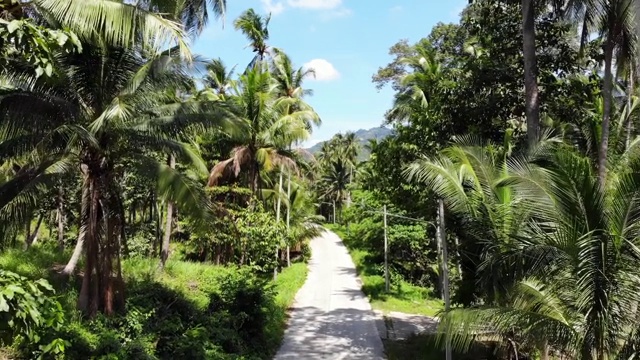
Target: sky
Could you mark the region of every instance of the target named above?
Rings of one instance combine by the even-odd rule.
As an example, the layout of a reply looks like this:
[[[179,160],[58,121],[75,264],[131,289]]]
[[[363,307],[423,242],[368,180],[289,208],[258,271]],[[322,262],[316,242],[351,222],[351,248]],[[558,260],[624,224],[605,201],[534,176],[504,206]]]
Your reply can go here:
[[[233,22],[245,9],[254,8],[258,13],[273,14],[269,26],[270,37],[268,45],[283,49],[292,59],[296,67],[304,66],[316,69],[316,78],[307,79],[304,86],[314,90],[314,95],[306,99],[321,117],[322,125],[314,131],[306,146],[330,139],[335,133],[375,127],[382,124],[385,112],[391,107],[393,96],[391,89],[377,90],[370,79],[377,69],[392,61],[387,50],[400,39],[408,39],[412,43],[428,35],[432,27],[439,22],[457,22],[461,12],[468,0],[229,0],[224,21],[211,21],[194,45],[193,52],[210,59],[220,57],[228,67],[237,65],[237,70],[242,71],[252,58],[253,54],[244,36],[233,28]]]

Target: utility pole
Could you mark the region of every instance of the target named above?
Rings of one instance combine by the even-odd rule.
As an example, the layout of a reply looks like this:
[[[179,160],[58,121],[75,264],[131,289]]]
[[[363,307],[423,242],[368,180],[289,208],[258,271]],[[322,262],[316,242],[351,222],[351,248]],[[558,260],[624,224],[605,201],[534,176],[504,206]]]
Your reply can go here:
[[[446,235],[444,211],[444,204],[442,199],[438,199],[438,225],[437,229],[442,255],[441,269],[443,284],[443,295],[445,306],[445,312],[448,312],[450,308],[449,281],[448,276],[448,256],[446,239]],[[449,340],[447,340],[445,351],[446,360],[452,360],[451,345]]]
[[[282,169],[280,169],[279,182],[279,186],[277,194],[276,218],[276,224],[279,224],[280,219],[281,205],[282,181],[283,183]],[[278,271],[279,253],[279,246],[276,246],[275,257],[276,263],[274,269],[274,275],[273,273],[274,282],[277,278]]]
[[[287,206],[286,221],[287,232],[289,235],[290,221],[290,209],[292,204],[291,201],[291,173],[289,170],[288,174],[287,191],[287,196],[288,202]],[[287,267],[291,267],[290,256],[290,245],[291,244],[287,243],[286,251],[287,263]]]
[[[387,209],[386,205],[383,206],[384,236],[384,260],[385,282],[385,291],[388,293],[390,289],[389,277],[388,256],[388,246],[387,223]]]

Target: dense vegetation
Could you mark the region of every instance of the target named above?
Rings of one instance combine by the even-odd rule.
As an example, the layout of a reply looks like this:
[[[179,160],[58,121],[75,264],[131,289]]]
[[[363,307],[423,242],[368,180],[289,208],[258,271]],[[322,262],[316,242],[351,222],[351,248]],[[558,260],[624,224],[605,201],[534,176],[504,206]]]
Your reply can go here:
[[[124,2],[107,0],[0,1],[0,118],[0,358],[233,359],[270,358],[278,348],[286,321],[286,311],[306,276],[307,241],[319,232],[313,193],[306,175],[312,161],[292,147],[308,138],[320,119],[303,98],[312,92],[302,86],[313,70],[296,69],[285,52],[268,44],[268,19],[249,8],[232,23],[251,41],[255,55],[239,73],[226,69],[221,59],[205,60],[190,53],[189,45],[206,26],[209,16],[220,17],[226,10],[225,0]]]
[[[295,67],[284,51],[269,44],[269,18],[248,9],[232,24],[249,39],[254,55],[237,74],[220,59],[202,60],[188,48],[212,16],[225,14],[225,0],[150,0],[133,3],[113,0],[0,0],[0,356],[20,358],[152,358],[239,359],[270,358],[280,343],[287,309],[305,276],[304,260],[309,256],[307,240],[317,235],[324,218],[344,237],[374,307],[440,316],[439,332],[427,341],[414,337],[404,344],[439,357],[448,343],[460,358],[633,359],[640,355],[640,280],[635,273],[640,266],[640,167],[638,109],[638,0],[558,1],[475,0],[466,7],[458,24],[437,24],[426,37],[412,44],[403,39],[389,49],[393,60],[372,76],[376,87],[390,86],[396,92],[384,124],[394,129],[390,137],[364,145],[372,157],[360,163],[361,144],[355,133],[339,134],[322,145],[315,157],[297,148],[321,120],[304,98],[312,93],[303,83],[314,71]],[[390,214],[386,228],[391,289],[385,289],[383,208]],[[451,289],[452,309],[443,308],[441,300]],[[445,248],[449,261],[440,266]]]
[[[634,273],[640,264],[637,199],[640,194],[638,159],[637,64],[638,2],[630,0],[586,1],[526,1],[476,0],[465,9],[458,24],[437,24],[428,36],[414,44],[402,40],[389,49],[394,61],[378,70],[372,79],[378,87],[391,86],[396,92],[393,108],[388,111],[386,122],[394,128],[393,136],[371,144],[372,159],[359,165],[352,191],[364,194],[364,204],[380,212],[383,204],[393,212],[414,219],[402,225],[424,232],[421,242],[390,241],[390,265],[396,285],[405,281],[438,289],[443,285],[433,264],[442,245],[448,247],[453,310],[442,313],[437,342],[463,352],[481,343],[495,348],[493,358],[631,359],[638,356],[638,279]],[[363,216],[348,225],[356,239],[372,239],[366,245],[381,267],[381,235],[363,234],[362,227],[381,232],[380,216]],[[435,224],[438,199],[445,203],[446,244],[438,244],[433,226],[417,229],[422,224]]]

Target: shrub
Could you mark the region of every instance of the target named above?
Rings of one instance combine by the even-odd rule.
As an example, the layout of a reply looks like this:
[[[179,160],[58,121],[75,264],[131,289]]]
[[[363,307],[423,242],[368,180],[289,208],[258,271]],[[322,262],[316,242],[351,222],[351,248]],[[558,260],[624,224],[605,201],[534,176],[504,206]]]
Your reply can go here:
[[[24,352],[33,355],[50,354],[56,356],[63,356],[66,343],[56,335],[64,323],[64,313],[59,302],[54,299],[54,290],[45,279],[31,280],[11,272],[0,270],[0,341],[2,345],[15,346]]]

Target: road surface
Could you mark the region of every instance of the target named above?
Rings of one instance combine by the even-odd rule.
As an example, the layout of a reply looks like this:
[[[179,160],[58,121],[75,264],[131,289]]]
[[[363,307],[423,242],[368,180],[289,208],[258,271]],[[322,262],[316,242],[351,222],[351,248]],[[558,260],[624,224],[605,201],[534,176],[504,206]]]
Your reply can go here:
[[[361,291],[360,281],[357,276],[354,264],[347,250],[341,240],[336,234],[327,231],[321,236],[311,241],[312,256],[310,261],[307,280],[296,296],[283,343],[275,358],[277,360],[302,359],[364,359],[371,360],[384,359],[384,349],[375,322],[375,316],[367,299]]]

